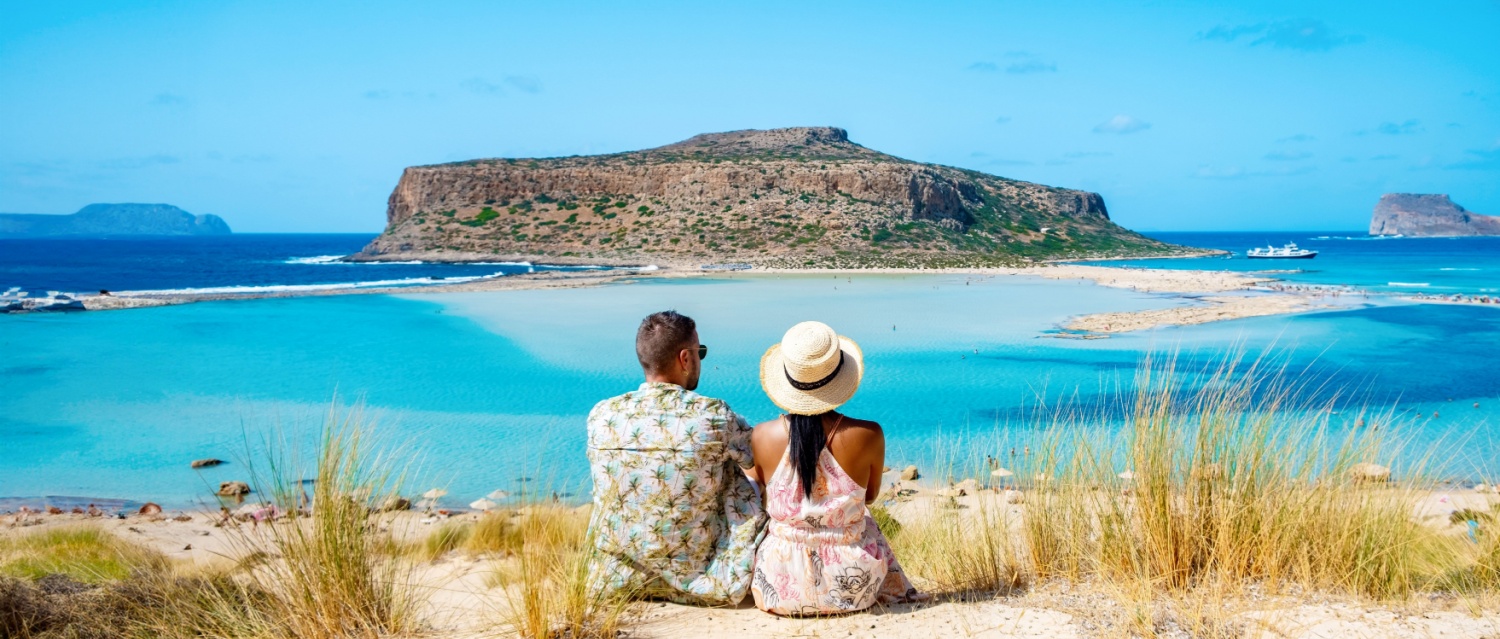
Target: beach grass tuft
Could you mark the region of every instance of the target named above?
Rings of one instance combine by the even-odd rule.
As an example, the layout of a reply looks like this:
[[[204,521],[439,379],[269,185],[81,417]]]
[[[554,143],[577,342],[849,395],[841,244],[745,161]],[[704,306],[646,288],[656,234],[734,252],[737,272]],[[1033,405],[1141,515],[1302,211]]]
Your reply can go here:
[[[538,533],[523,526],[521,522],[532,512],[532,508],[513,508],[486,512],[473,519],[448,521],[427,535],[415,549],[421,557],[429,561],[455,551],[470,557],[489,556],[496,559],[503,559],[515,556],[526,542],[525,535]],[[541,508],[557,508],[554,506],[541,506]]]
[[[95,526],[77,525],[11,537],[0,537],[0,575],[29,580],[35,580],[51,575],[60,575],[84,584],[99,584],[123,579],[140,570],[154,571],[165,568],[168,562],[162,554],[122,539]]]
[[[424,559],[432,561],[464,545],[472,536],[475,526],[474,522],[466,521],[450,521],[442,524],[424,538],[420,546],[421,553]]]
[[[535,505],[522,510],[514,532],[507,532],[504,539],[516,541],[512,561],[500,568],[497,581],[506,588],[505,623],[519,636],[535,639],[566,637],[571,639],[610,638],[618,636],[624,616],[632,603],[631,598],[605,593],[591,582],[590,567],[593,544],[588,531],[589,514],[584,510],[552,505]]]
[[[357,409],[343,414],[330,410],[312,462],[304,465],[295,448],[278,442],[268,448],[264,466],[248,462],[256,493],[270,496],[274,510],[265,520],[225,528],[236,556],[263,558],[238,564],[233,570],[148,584],[155,595],[151,608],[161,612],[141,616],[150,636],[181,638],[209,636],[254,638],[339,639],[385,636],[413,631],[418,627],[410,562],[397,552],[386,522],[380,521],[373,505],[383,503],[396,487],[388,460],[371,454],[369,427]]]
[[[370,636],[408,631],[415,626],[410,564],[383,551],[389,547],[389,533],[370,520],[374,505],[382,503],[396,491],[395,468],[371,452],[368,427],[358,409],[341,415],[330,410],[311,469],[300,463],[293,448],[270,449],[269,476],[256,483],[266,486],[285,517],[273,519],[240,537],[243,546],[266,540],[281,557],[248,573],[259,586],[275,595],[276,615],[288,636],[320,639],[325,637]],[[302,477],[313,476],[311,496]]]
[[[1400,447],[1376,429],[1342,429],[1330,423],[1334,403],[1299,403],[1298,398],[1314,395],[1292,376],[1263,362],[1229,361],[1212,369],[1182,374],[1171,360],[1140,367],[1134,397],[1119,429],[1100,431],[1096,415],[1062,409],[1042,428],[1044,441],[1021,474],[1049,478],[1027,494],[1024,531],[1031,570],[1040,577],[1100,577],[1154,591],[1181,591],[1215,581],[1237,584],[1293,585],[1384,598],[1398,598],[1428,586],[1455,562],[1454,540],[1411,516],[1425,487],[1422,459],[1404,465],[1405,479],[1397,485],[1361,471],[1360,463],[1390,465]],[[1371,420],[1389,425],[1389,416]]]
[[[900,525],[899,534],[888,537],[893,551],[906,571],[923,590],[936,595],[966,597],[979,594],[1008,593],[1024,586],[1026,578],[1017,558],[1017,551],[1011,531],[1016,523],[1002,506],[981,499],[974,510],[935,509]]]

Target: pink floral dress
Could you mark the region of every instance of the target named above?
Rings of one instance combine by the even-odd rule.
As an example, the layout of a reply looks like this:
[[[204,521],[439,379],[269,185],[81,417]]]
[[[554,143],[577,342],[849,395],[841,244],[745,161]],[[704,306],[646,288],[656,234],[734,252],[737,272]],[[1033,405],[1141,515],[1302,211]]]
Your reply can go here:
[[[866,609],[876,603],[895,603],[918,595],[903,573],[889,545],[864,505],[865,489],[847,475],[826,447],[820,454],[819,471],[811,498],[805,499],[797,472],[789,460],[789,448],[767,486],[767,513],[771,519],[766,536],[757,550],[751,591],[757,608],[780,615],[836,614]]]

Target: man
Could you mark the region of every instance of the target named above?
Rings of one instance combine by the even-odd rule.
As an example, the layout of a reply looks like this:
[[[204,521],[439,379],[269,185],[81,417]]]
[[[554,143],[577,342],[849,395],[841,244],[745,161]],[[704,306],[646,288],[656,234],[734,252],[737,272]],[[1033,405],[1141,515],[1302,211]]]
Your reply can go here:
[[[738,605],[750,587],[754,554],[766,521],[758,494],[743,470],[753,468],[749,425],[724,402],[695,394],[707,348],[700,344],[694,320],[671,310],[647,316],[638,329],[635,348],[646,379],[637,390],[598,403],[588,417],[588,452],[593,483],[593,511],[590,528],[596,550],[590,568],[592,586],[606,595],[661,597],[681,603],[704,605]]]

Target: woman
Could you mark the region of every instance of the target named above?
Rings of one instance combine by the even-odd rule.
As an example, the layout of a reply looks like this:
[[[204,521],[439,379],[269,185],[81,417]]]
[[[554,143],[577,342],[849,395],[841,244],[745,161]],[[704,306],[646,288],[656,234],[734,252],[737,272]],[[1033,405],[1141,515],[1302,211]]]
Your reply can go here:
[[[759,609],[782,615],[836,614],[866,609],[878,601],[885,604],[926,599],[912,587],[866,507],[878,495],[884,463],[884,438],[879,424],[842,415],[835,410],[851,398],[863,377],[862,353],[856,344],[820,322],[804,322],[792,327],[761,359],[761,384],[771,400],[789,414],[757,426],[751,436],[757,479],[765,489],[770,526],[757,552],[751,592]]]

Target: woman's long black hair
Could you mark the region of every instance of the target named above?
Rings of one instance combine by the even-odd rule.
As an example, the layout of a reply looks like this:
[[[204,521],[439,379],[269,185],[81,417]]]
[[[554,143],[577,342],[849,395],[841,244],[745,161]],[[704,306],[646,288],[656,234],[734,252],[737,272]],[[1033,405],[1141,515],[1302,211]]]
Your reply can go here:
[[[826,444],[826,438],[822,423],[824,415],[799,415],[793,414],[788,417],[790,423],[789,432],[789,460],[798,474],[806,499],[811,497],[816,480],[818,466],[822,451]]]

